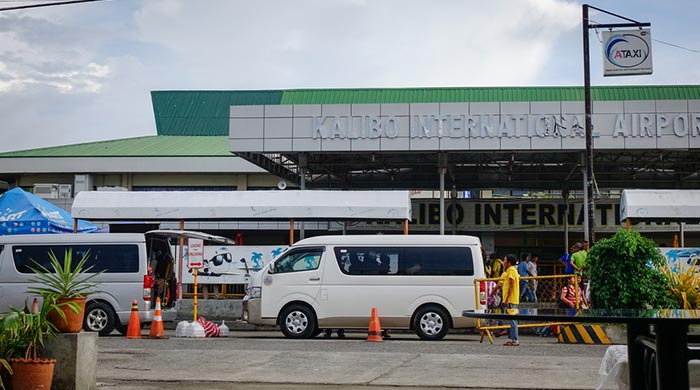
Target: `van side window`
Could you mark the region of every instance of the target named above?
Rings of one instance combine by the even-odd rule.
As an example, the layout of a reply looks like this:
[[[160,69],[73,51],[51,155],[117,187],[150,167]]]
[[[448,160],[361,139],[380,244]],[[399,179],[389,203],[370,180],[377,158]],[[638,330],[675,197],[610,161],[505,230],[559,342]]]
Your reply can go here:
[[[400,273],[406,275],[458,276],[470,276],[474,275],[474,270],[472,254],[470,248],[464,247],[408,247],[403,249],[403,255],[400,262]]]
[[[336,247],[334,250],[339,269],[344,273],[350,275],[405,275],[428,276],[469,276],[474,275],[474,269],[471,249],[466,247],[376,247],[365,246],[361,247]]]
[[[103,271],[107,273],[139,273],[139,252],[138,245],[128,244],[104,245],[82,245],[35,245],[15,246],[13,256],[15,265],[19,273],[33,273],[29,267],[37,268],[32,259],[52,271],[48,254],[51,250],[62,263],[66,249],[72,249],[73,263],[74,267],[89,250],[89,257],[85,264],[85,268],[93,266],[89,273]]]
[[[400,249],[389,247],[336,247],[334,250],[337,262],[339,267],[343,273],[351,275],[390,275],[397,274],[400,255]]]
[[[323,251],[323,247],[316,247],[312,248],[301,248],[297,250],[291,250],[285,255],[274,263],[274,273],[285,273],[312,270],[318,269]]]

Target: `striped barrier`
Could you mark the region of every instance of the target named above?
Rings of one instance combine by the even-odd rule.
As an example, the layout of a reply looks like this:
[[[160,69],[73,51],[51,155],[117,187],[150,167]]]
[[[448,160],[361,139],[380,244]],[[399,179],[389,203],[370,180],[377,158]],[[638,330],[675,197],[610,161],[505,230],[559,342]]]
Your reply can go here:
[[[560,325],[560,332],[558,338],[559,343],[578,344],[600,344],[607,345],[612,344],[600,325],[569,324],[571,325]]]

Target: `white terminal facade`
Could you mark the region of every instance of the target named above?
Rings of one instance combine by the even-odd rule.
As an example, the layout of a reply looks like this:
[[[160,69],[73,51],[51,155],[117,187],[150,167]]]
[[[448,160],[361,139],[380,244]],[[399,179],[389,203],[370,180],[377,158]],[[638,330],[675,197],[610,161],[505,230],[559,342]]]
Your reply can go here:
[[[540,254],[545,260],[560,256],[564,249],[565,229],[570,243],[584,238],[582,205],[584,133],[582,88],[571,87],[541,88],[452,88],[252,91],[153,91],[152,96],[158,136],[0,154],[0,181],[32,190],[38,184],[73,185],[71,196],[54,200],[68,209],[77,186],[87,190],[103,187],[121,187],[132,190],[275,190],[281,181],[291,188],[338,190],[409,189],[414,195],[410,232],[438,233],[441,222],[439,191],[441,184],[446,191],[444,227],[446,234],[471,234],[479,236],[488,250]],[[700,144],[700,86],[660,86],[656,87],[594,87],[592,118],[594,129],[594,174],[599,191],[596,201],[596,238],[605,237],[619,229],[619,191],[632,188],[699,189],[700,162],[696,155]],[[280,244],[286,240],[289,221],[186,221],[186,227],[229,236],[242,231],[247,243]],[[330,222],[308,221],[303,224],[306,236],[346,231],[350,234],[362,232],[402,233],[401,222]],[[672,245],[678,225],[649,223],[636,226],[663,245]],[[685,227],[687,246],[700,245],[700,227],[691,223]],[[165,228],[177,227],[175,222],[147,221]]]

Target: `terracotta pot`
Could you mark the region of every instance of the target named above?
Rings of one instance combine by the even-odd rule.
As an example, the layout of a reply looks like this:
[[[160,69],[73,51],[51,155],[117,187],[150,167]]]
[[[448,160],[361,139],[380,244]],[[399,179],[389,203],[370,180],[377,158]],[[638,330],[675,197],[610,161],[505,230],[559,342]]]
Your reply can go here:
[[[4,385],[5,389],[8,390],[12,390],[11,383],[11,376],[5,367],[1,364],[0,365],[0,379]]]
[[[82,329],[86,299],[85,297],[62,297],[56,300],[58,305],[67,302],[76,302],[80,307],[78,313],[74,313],[70,308],[69,305],[65,305],[60,308],[66,316],[66,320],[64,321],[56,310],[52,310],[47,316],[49,321],[56,326],[60,333],[77,333]]]
[[[11,385],[13,390],[50,390],[52,382],[55,363],[56,359],[10,359],[10,364],[13,371],[11,378]]]

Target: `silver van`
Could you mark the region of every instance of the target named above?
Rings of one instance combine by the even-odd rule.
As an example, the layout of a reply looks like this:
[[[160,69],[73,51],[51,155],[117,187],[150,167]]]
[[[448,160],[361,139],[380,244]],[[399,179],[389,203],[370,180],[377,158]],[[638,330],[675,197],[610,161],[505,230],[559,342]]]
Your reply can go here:
[[[126,335],[133,300],[138,302],[140,322],[145,323],[152,321],[156,297],[161,297],[163,321],[173,321],[176,317],[175,302],[177,298],[175,251],[177,242],[172,240],[180,237],[201,239],[217,242],[230,242],[226,239],[197,232],[160,230],[143,233],[52,234],[0,236],[0,312],[8,311],[10,306],[20,308],[37,296],[27,293],[33,273],[28,267],[35,267],[33,260],[49,268],[48,252],[52,251],[61,261],[66,250],[71,249],[74,259],[82,259],[85,254],[90,253],[86,266],[92,266],[91,272],[104,272],[93,279],[101,292],[88,296],[83,327],[87,331],[97,332],[101,335],[108,335],[115,329]]]

